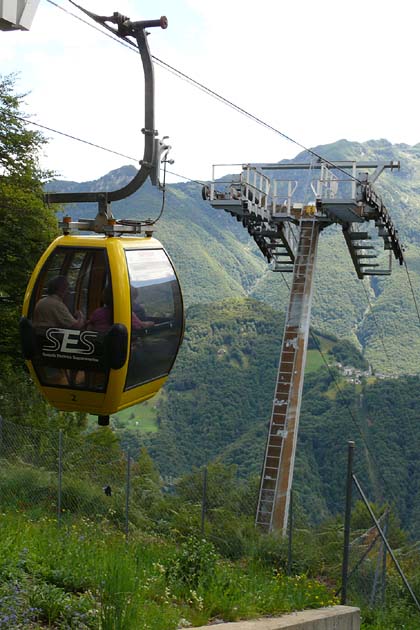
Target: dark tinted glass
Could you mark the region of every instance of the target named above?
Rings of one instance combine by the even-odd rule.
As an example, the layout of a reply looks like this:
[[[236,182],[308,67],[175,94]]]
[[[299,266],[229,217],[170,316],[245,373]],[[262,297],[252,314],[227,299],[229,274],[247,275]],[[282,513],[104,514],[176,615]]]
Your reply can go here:
[[[159,248],[155,250],[127,250],[126,254],[131,288],[131,300],[132,316],[130,357],[126,385],[126,389],[158,378],[168,374],[175,359],[182,335],[183,323],[182,300],[179,285],[172,266],[165,252]]]
[[[112,297],[106,250],[89,248],[58,247],[53,252],[44,266],[36,283],[32,296],[28,316],[32,323],[36,339],[36,355],[32,362],[42,385],[55,386],[96,391],[105,391],[109,370],[106,364],[106,334],[113,324]]]

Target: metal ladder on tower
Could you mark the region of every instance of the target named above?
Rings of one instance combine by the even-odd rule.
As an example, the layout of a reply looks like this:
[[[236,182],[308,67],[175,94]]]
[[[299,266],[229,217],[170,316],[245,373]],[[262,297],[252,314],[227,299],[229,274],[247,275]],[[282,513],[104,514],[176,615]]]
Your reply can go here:
[[[316,217],[308,214],[313,207],[305,209],[300,221],[298,245],[293,272],[293,277],[285,326],[275,392],[261,480],[256,519],[256,524],[265,531],[279,529],[286,533],[298,429],[299,413],[302,395],[303,381],[309,330],[315,262],[320,228],[320,224]]]

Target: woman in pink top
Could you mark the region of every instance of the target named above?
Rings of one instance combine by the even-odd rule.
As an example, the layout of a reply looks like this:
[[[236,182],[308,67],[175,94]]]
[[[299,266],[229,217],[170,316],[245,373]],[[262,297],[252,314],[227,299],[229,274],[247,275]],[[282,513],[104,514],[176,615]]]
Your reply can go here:
[[[112,309],[110,304],[112,303],[112,293],[110,287],[108,286],[103,289],[102,297],[104,304],[103,306],[96,309],[92,314],[87,323],[88,329],[100,332],[107,332],[112,325]],[[141,321],[134,312],[132,312],[131,325],[133,330],[139,330],[150,327],[154,325],[154,321]]]

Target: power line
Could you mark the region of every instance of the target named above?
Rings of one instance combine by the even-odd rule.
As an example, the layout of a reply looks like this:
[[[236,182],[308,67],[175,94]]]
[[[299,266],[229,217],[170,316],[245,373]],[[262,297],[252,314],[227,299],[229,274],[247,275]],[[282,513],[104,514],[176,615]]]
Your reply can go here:
[[[391,365],[391,359],[388,353],[385,343],[381,328],[380,328],[375,314],[373,308],[371,301],[363,280],[361,282],[369,307],[369,309],[376,327],[378,331],[379,336],[385,355]]]
[[[55,129],[40,123],[38,123],[27,118],[14,114],[13,117],[21,121],[38,127],[68,138],[104,151],[130,160],[139,164],[139,159],[119,152],[113,149],[111,149],[65,132]],[[201,186],[205,184],[206,182],[194,179],[167,169],[166,172],[187,181]],[[0,108],[1,113],[9,114],[8,110]]]
[[[404,258],[404,264],[408,280],[411,293],[415,307],[415,308],[419,322],[420,324],[420,313],[418,304],[415,295],[413,286],[405,257]]]
[[[152,59],[159,65],[171,73],[195,86],[206,94],[230,107],[234,110],[287,140],[327,165],[343,173],[348,179],[361,183],[360,180],[332,162],[275,127],[223,96],[219,93],[166,62],[151,54]],[[51,0],[46,0],[52,5],[97,31],[105,35],[118,43],[131,50],[137,51],[137,47],[134,43],[127,39],[118,39],[59,5]]]
[[[114,150],[81,138],[75,136],[71,134],[54,129],[43,124],[38,123],[26,118],[18,116],[14,114],[14,117],[20,120],[57,134],[79,142],[110,153],[114,154],[139,163],[138,159],[132,157]]]

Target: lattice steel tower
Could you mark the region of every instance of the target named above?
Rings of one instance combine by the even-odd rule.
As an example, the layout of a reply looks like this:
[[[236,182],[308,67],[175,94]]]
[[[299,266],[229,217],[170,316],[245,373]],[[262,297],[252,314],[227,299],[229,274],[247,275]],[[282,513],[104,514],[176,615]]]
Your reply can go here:
[[[330,224],[340,224],[358,277],[390,275],[393,257],[403,264],[403,250],[396,230],[386,208],[371,186],[385,169],[399,169],[399,162],[381,163],[340,161],[333,163],[319,160],[315,163],[286,163],[255,165],[242,165],[242,173],[216,180],[216,170],[225,165],[213,166],[213,182],[203,188],[203,196],[214,208],[223,209],[241,221],[275,271],[293,273],[277,378],[260,485],[256,524],[266,531],[280,530],[284,535],[287,526],[308,340],[316,258],[320,232]],[[374,236],[378,237],[388,255],[385,266],[381,266],[383,256],[378,257]],[[309,189],[312,200],[308,202],[305,198]]]

